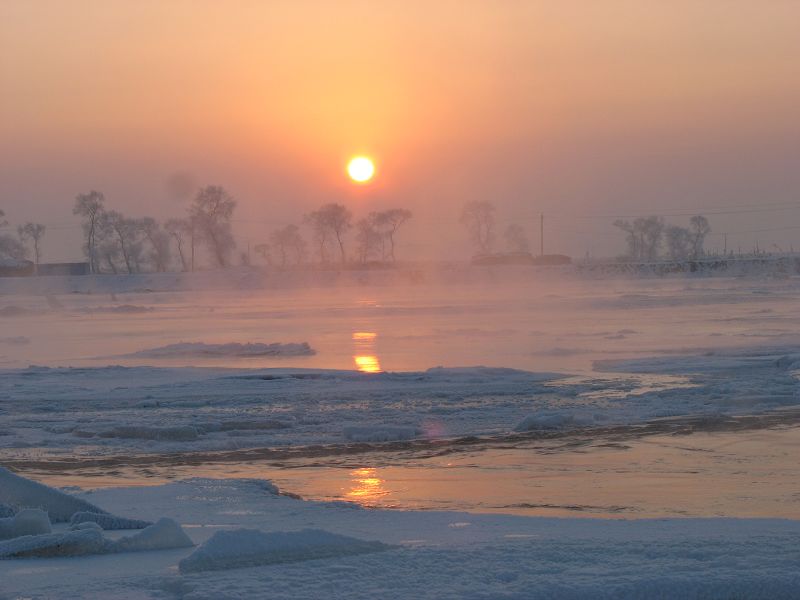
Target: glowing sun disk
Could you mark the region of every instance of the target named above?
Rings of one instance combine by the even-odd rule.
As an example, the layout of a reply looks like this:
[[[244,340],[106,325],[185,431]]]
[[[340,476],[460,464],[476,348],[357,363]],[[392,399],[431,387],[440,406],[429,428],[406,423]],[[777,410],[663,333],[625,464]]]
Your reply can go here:
[[[363,156],[358,156],[351,159],[347,166],[347,171],[350,178],[354,181],[360,183],[368,182],[374,176],[375,170],[374,163],[370,158]]]

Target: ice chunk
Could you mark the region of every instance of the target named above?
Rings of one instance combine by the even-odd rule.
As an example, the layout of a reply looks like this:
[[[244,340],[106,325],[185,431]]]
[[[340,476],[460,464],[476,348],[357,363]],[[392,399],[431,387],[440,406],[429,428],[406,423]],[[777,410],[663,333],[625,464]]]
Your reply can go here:
[[[46,534],[51,532],[51,524],[47,515],[44,511],[37,509],[22,509],[14,516],[0,519],[0,540],[32,535]]]
[[[248,529],[239,529],[228,531],[218,531],[189,556],[179,563],[180,572],[184,573],[246,567],[278,563],[292,562],[377,552],[391,547],[376,541],[366,541],[317,529],[306,529],[295,532],[265,532]]]
[[[515,431],[520,432],[540,430],[555,430],[576,427],[586,427],[594,424],[594,419],[591,415],[552,411],[546,411],[529,416],[524,419],[515,427]]]
[[[104,553],[107,548],[107,541],[99,530],[92,529],[86,530],[70,531],[63,533],[54,533],[43,535],[29,535],[5,541],[0,543],[0,558],[57,557],[78,556]]]
[[[161,518],[156,523],[144,528],[141,532],[115,541],[110,543],[110,552],[121,552],[144,551],[186,547],[190,547],[194,544],[177,522],[168,518]]]
[[[130,519],[119,517],[104,513],[100,513],[81,511],[72,515],[70,522],[73,525],[90,522],[96,523],[99,527],[105,530],[143,529],[153,524],[151,522],[134,519]]]
[[[420,430],[415,427],[407,426],[369,425],[367,426],[357,426],[345,427],[343,431],[345,437],[349,440],[359,442],[380,442],[410,440],[421,434]]]
[[[17,475],[0,466],[0,502],[15,508],[41,508],[47,512],[51,521],[56,522],[67,522],[74,513],[83,511],[103,514],[105,511],[83,500],[76,498],[58,490]]]

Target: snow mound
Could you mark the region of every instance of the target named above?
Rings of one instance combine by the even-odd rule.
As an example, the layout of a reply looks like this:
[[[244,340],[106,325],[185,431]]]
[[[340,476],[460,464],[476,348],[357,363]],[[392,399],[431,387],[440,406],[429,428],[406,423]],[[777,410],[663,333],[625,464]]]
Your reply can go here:
[[[43,535],[28,535],[0,543],[0,559],[17,558],[39,558],[77,556],[105,553],[107,546],[107,542],[100,531],[93,529],[70,531],[63,533],[54,533]]]
[[[144,350],[133,353],[127,356],[143,358],[239,357],[261,357],[265,356],[282,357],[307,356],[316,354],[315,350],[311,348],[307,342],[297,343],[244,343],[207,344],[202,342],[183,343],[182,342]]]
[[[25,535],[6,541],[0,542],[0,559],[27,558],[72,557],[76,556],[159,550],[190,547],[194,545],[179,525],[173,519],[163,518],[156,523],[133,535],[114,540],[104,537],[101,529],[96,526],[83,527],[64,532],[39,535]]]
[[[147,551],[166,549],[190,547],[194,544],[178,523],[168,518],[161,518],[154,524],[150,525],[137,534],[125,537],[110,543],[109,552],[124,552]]]
[[[23,536],[46,534],[51,533],[51,524],[47,515],[44,511],[37,509],[23,509],[14,516],[0,519],[0,540],[15,538]]]
[[[280,563],[293,562],[361,554],[383,551],[391,547],[379,542],[362,540],[315,529],[306,529],[295,532],[265,532],[248,529],[238,529],[229,531],[218,531],[189,556],[179,562],[179,568],[182,573],[238,568]]]
[[[343,433],[346,439],[357,442],[381,442],[410,440],[420,435],[421,431],[415,427],[405,426],[372,425],[370,426],[353,426],[344,428]]]
[[[19,476],[0,466],[0,503],[4,504],[16,509],[27,508],[41,508],[47,511],[52,522],[68,522],[73,514],[83,511],[103,514],[105,511],[83,500],[74,497],[55,489]]]
[[[528,416],[524,419],[515,427],[515,431],[522,432],[541,430],[555,430],[578,427],[585,427],[593,425],[595,421],[591,415],[560,412],[547,411]]]
[[[99,513],[82,511],[71,515],[70,523],[73,527],[85,523],[93,523],[105,530],[143,529],[149,527],[153,523],[146,521],[119,517],[104,513]]]

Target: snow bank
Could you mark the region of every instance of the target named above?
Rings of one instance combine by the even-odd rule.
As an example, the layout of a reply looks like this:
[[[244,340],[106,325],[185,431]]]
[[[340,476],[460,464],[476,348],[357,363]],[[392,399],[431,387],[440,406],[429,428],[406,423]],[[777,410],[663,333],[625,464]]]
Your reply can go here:
[[[190,547],[194,545],[191,540],[173,519],[163,518],[154,524],[133,535],[114,540],[104,537],[101,529],[96,526],[81,527],[64,532],[52,533],[39,534],[27,534],[0,542],[0,559],[21,558],[72,557],[76,556],[159,550]]]
[[[107,547],[107,541],[99,530],[91,529],[86,529],[61,533],[54,533],[43,535],[28,535],[16,538],[0,543],[0,559],[17,558],[37,558],[79,556],[104,553]]]
[[[14,508],[44,508],[53,522],[68,522],[74,513],[84,511],[103,514],[103,510],[83,500],[74,497],[55,489],[19,476],[0,466],[0,503],[8,505]]]
[[[344,428],[343,433],[346,439],[358,442],[383,442],[409,440],[414,438],[421,434],[421,431],[415,427],[405,426],[371,425],[366,426],[353,426]]]
[[[540,430],[550,430],[569,429],[577,427],[587,427],[595,424],[595,419],[590,415],[582,413],[559,412],[553,411],[544,411],[524,418],[515,428],[515,431],[522,432]]]
[[[308,356],[316,354],[315,350],[311,348],[307,342],[297,343],[244,343],[207,344],[202,342],[183,343],[182,342],[139,351],[128,355],[129,357],[144,358],[183,358],[222,357],[261,357],[265,356],[282,357]]]
[[[295,532],[265,532],[249,529],[239,529],[230,531],[219,531],[189,556],[178,563],[182,573],[227,569],[355,555],[382,551],[391,547],[380,542],[365,541],[316,529],[306,529]]]
[[[109,514],[82,511],[73,514],[70,520],[70,525],[75,526],[85,523],[94,523],[102,529],[107,530],[142,529],[149,527],[152,523],[147,521],[117,517]]]
[[[109,552],[123,552],[146,551],[190,547],[194,544],[177,522],[168,518],[161,518],[154,524],[150,525],[137,534],[125,537],[110,543]]]
[[[44,511],[37,509],[23,509],[14,516],[0,519],[0,540],[14,538],[22,536],[46,534],[51,532],[51,524],[47,515]]]

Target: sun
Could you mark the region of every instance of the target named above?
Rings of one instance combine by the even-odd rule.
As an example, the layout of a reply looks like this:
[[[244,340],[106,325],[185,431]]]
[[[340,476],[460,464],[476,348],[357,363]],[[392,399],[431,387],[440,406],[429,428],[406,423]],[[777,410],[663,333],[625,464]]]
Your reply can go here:
[[[365,183],[369,181],[373,178],[375,171],[375,167],[373,162],[370,158],[363,156],[356,156],[351,159],[347,166],[347,173],[352,180],[358,183]]]

